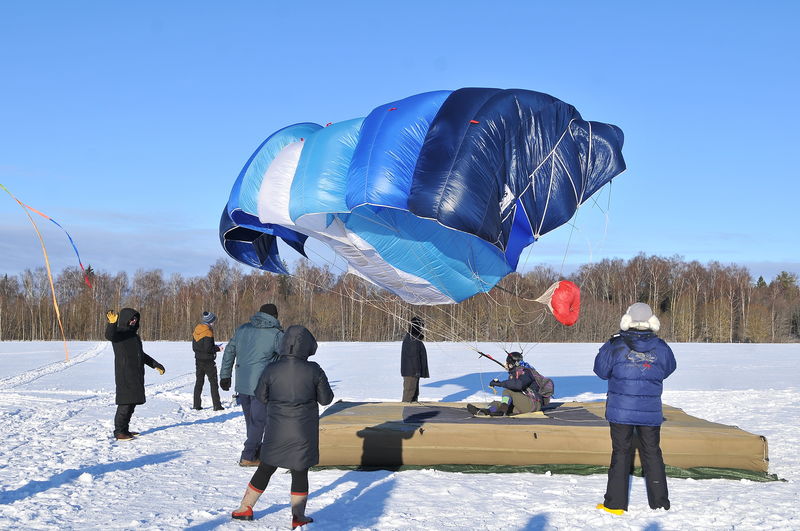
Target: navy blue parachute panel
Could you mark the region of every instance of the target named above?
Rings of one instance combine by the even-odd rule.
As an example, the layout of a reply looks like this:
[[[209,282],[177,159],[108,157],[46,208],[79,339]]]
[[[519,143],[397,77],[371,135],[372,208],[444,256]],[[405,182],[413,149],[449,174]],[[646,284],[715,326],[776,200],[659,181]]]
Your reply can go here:
[[[505,90],[468,88],[454,91],[445,102],[431,125],[416,166],[408,209],[418,216],[435,219],[447,227],[474,234],[508,252],[509,264],[516,264],[522,246],[568,221],[574,214],[577,206],[624,168],[621,152],[622,135],[617,127],[583,121],[575,107],[546,94],[518,89]],[[513,231],[513,249],[508,249]],[[527,217],[527,225],[520,218]]]
[[[615,176],[624,171],[626,167],[621,151],[624,140],[624,134],[620,128],[614,125],[595,121],[574,121],[571,125],[570,131],[574,141],[578,147],[581,161],[581,167],[584,168],[585,186],[582,196],[583,200],[591,196]]]
[[[464,139],[471,127],[470,118],[500,89],[480,88],[467,88],[454,91],[443,104],[430,126],[415,167],[408,205],[409,211],[420,217],[434,219],[449,227],[476,235],[492,243],[499,232],[496,222],[483,224],[486,200],[484,195],[490,194],[496,179],[481,167],[473,166],[474,171],[464,174],[453,169],[464,148]]]
[[[279,255],[276,236],[249,228],[238,226],[231,218],[226,207],[222,212],[219,231],[221,244],[227,253],[236,260],[252,267],[280,274],[289,274],[285,267]]]

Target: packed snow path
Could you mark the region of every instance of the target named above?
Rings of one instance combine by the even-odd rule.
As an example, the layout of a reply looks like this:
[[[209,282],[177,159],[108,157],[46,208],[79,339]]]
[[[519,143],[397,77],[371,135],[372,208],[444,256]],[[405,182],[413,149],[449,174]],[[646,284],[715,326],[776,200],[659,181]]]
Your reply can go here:
[[[256,508],[256,523],[230,521],[230,511],[236,507],[253,470],[236,466],[245,432],[240,408],[231,404],[231,392],[223,393],[224,411],[191,410],[195,363],[188,342],[145,343],[145,350],[168,369],[163,377],[146,367],[147,403],[137,407],[130,427],[143,435],[132,442],[112,441],[114,406],[113,355],[109,342],[70,342],[71,361],[63,362],[62,343],[0,342],[0,529],[287,529],[290,523],[288,474],[276,474]],[[675,344],[678,372],[665,382],[665,402],[712,421],[735,425],[768,438],[772,472],[788,481],[765,483],[747,481],[670,479],[671,511],[650,511],[641,478],[633,478],[630,511],[620,518],[593,509],[602,499],[606,477],[539,474],[464,474],[427,470],[395,472],[312,471],[308,513],[317,520],[308,529],[340,530],[359,529],[401,530],[424,529],[800,529],[800,455],[800,345],[721,345]],[[326,371],[339,400],[400,400],[399,343],[322,343],[315,359]],[[477,401],[491,398],[480,387],[498,374],[492,364],[477,359],[464,345],[428,343],[432,378],[422,381],[421,400]],[[544,374],[554,378],[559,399],[603,399],[606,385],[590,372],[597,344],[537,345],[525,355]],[[487,343],[479,348],[498,353],[504,345]],[[203,405],[211,406],[206,383]]]

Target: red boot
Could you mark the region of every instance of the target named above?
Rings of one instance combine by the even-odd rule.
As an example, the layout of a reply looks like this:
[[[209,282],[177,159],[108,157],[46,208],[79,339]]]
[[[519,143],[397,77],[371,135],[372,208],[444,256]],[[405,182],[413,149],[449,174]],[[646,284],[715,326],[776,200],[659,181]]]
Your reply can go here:
[[[254,516],[253,511],[253,507],[263,492],[263,490],[257,489],[251,485],[249,483],[239,508],[232,512],[232,518],[242,520],[253,520]]]
[[[292,529],[303,526],[314,521],[312,518],[305,516],[305,511],[307,499],[307,493],[298,493],[292,492],[291,495],[292,521]]]
[[[237,510],[232,512],[232,519],[247,520],[249,521],[254,519],[253,511],[251,506],[246,506],[244,510]]]
[[[313,518],[307,517],[303,517],[302,521],[295,516],[293,516],[292,521],[292,528],[293,530],[297,528],[305,525],[314,521]]]

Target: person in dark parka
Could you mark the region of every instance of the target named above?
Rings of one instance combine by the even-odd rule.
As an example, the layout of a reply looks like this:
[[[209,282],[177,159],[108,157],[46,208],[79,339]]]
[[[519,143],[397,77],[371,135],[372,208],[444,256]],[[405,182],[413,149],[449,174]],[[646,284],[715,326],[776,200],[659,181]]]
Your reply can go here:
[[[401,375],[403,379],[403,402],[417,402],[419,397],[419,378],[429,378],[429,374],[426,347],[423,342],[424,338],[424,321],[416,316],[411,319],[408,333],[403,337],[401,353]]]
[[[663,419],[661,398],[664,380],[675,371],[676,363],[672,350],[656,333],[660,327],[660,322],[646,303],[636,303],[629,307],[620,324],[620,331],[601,347],[594,364],[594,371],[601,379],[609,380],[605,416],[609,423],[612,442],[612,453],[604,502],[596,507],[614,514],[620,514],[628,510],[629,478],[635,451],[634,434],[637,438],[649,505],[653,509],[670,508],[663,456],[660,447],[660,429]]]
[[[224,410],[221,404],[218,383],[218,376],[215,361],[220,348],[215,342],[213,328],[218,316],[212,312],[204,311],[201,318],[201,322],[194,328],[192,346],[195,355],[196,379],[193,396],[193,409],[202,410],[202,402],[201,398],[203,385],[206,378],[208,379],[214,412]]]
[[[252,520],[253,516],[252,508],[266,487],[272,475],[278,467],[290,469],[292,477],[291,492],[292,528],[314,521],[304,515],[308,492],[308,469],[319,462],[319,413],[318,404],[325,405],[332,403],[333,395],[326,374],[318,364],[306,360],[316,352],[317,344],[312,334],[303,326],[293,325],[284,333],[279,350],[280,358],[266,367],[261,376],[256,391],[256,398],[267,405],[267,426],[260,454],[261,463],[252,477],[238,510],[232,513],[233,519]]]
[[[136,405],[145,403],[144,378],[144,365],[148,365],[163,375],[165,371],[164,367],[143,351],[142,342],[138,334],[140,323],[140,313],[132,308],[123,308],[118,315],[110,309],[106,314],[107,323],[105,333],[106,340],[111,341],[115,357],[116,404],[118,405],[114,421],[114,435],[117,440],[130,440],[139,433],[129,431],[129,423]]]

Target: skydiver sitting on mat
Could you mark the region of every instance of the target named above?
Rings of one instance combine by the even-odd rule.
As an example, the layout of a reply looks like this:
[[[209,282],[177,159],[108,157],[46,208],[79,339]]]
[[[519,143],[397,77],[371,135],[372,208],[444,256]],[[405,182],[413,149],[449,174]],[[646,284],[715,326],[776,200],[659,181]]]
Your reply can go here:
[[[506,365],[509,375],[507,380],[501,381],[495,378],[488,385],[494,388],[500,387],[504,388],[501,401],[494,401],[486,408],[479,408],[471,404],[467,404],[467,409],[472,415],[497,416],[519,414],[539,411],[549,403],[554,391],[554,385],[552,380],[541,375],[530,365],[524,361],[521,352],[512,352],[507,355]]]

